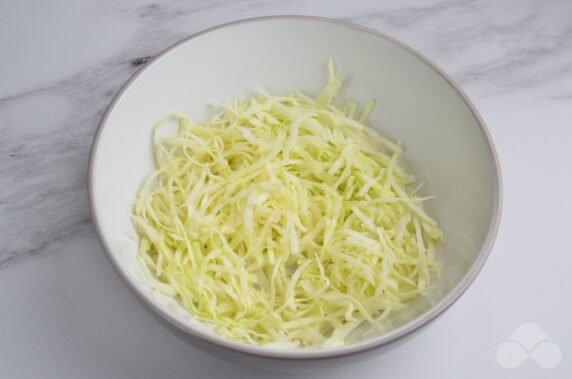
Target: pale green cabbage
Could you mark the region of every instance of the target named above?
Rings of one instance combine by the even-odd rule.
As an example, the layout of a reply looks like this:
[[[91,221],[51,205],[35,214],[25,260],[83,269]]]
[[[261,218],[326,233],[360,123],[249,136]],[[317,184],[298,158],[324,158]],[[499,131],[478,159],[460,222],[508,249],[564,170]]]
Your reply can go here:
[[[184,115],[175,115],[179,125],[176,134],[163,139],[154,138],[157,170],[149,177],[137,197],[133,217],[140,239],[138,258],[143,268],[155,278],[155,289],[174,297],[197,319],[209,324],[222,336],[252,344],[292,346],[340,346],[356,327],[364,322],[375,326],[425,291],[438,264],[435,260],[435,244],[443,235],[436,223],[422,209],[422,200],[411,187],[415,178],[398,164],[403,148],[364,125],[374,102],[369,102],[358,117],[352,100],[336,105],[332,102],[341,85],[341,77],[330,60],[328,85],[315,100],[297,91],[283,97],[265,95],[224,106],[222,112],[206,123],[193,123]]]

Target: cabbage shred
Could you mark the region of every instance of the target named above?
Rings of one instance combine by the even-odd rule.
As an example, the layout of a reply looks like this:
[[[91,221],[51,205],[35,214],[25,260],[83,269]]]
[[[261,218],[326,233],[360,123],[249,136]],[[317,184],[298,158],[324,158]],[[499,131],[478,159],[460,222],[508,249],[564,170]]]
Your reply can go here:
[[[140,238],[138,261],[154,279],[155,289],[175,298],[197,319],[210,325],[222,336],[251,344],[299,347],[316,346],[329,347],[343,345],[348,335],[364,322],[379,327],[381,321],[406,306],[408,302],[423,293],[439,266],[435,259],[435,243],[444,237],[435,221],[423,211],[421,199],[413,188],[414,178],[399,163],[403,148],[364,125],[374,102],[369,102],[358,116],[356,104],[350,100],[335,105],[333,101],[342,83],[341,75],[330,60],[328,84],[315,100],[297,91],[283,97],[264,95],[223,106],[222,111],[208,122],[191,122],[185,115],[177,114],[178,132],[166,138],[154,137],[156,171],[149,177],[137,196],[132,217]]]

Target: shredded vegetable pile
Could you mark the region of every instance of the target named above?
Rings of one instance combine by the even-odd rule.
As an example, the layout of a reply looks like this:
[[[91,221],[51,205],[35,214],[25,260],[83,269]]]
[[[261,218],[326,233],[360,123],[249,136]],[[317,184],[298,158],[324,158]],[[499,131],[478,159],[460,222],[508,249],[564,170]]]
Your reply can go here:
[[[138,259],[145,271],[155,279],[156,289],[174,298],[197,319],[210,325],[222,336],[251,344],[296,347],[316,346],[327,347],[343,345],[348,335],[362,323],[378,326],[383,319],[406,306],[409,301],[424,292],[438,266],[434,256],[435,245],[443,236],[435,221],[425,213],[412,176],[398,164],[403,148],[364,125],[374,103],[369,101],[358,116],[354,101],[332,103],[343,81],[330,60],[328,84],[315,100],[299,92],[283,97],[264,95],[223,106],[222,111],[207,123],[191,122],[185,115],[177,114],[178,132],[165,138],[158,138],[156,125],[154,139],[157,170],[147,179],[136,200],[132,217],[140,238]]]

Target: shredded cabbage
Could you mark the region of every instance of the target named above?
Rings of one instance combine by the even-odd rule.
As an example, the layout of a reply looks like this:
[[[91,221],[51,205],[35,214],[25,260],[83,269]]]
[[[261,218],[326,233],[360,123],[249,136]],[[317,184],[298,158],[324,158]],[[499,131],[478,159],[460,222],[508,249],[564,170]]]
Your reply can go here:
[[[435,221],[423,211],[422,199],[412,187],[415,178],[398,164],[403,148],[364,125],[374,104],[370,101],[357,116],[357,106],[351,99],[336,106],[333,101],[342,83],[341,75],[330,59],[328,84],[315,100],[297,91],[283,97],[264,95],[223,106],[222,112],[206,123],[192,122],[183,114],[170,115],[178,121],[178,132],[165,138],[158,138],[156,131],[164,123],[158,123],[154,130],[154,147],[157,169],[147,180],[137,196],[132,217],[140,238],[138,259],[142,267],[156,279],[155,289],[175,298],[197,319],[210,325],[222,336],[253,344],[303,347],[316,346],[328,347],[343,345],[348,335],[364,322],[375,326],[425,291],[439,266],[435,259],[435,243],[444,237]]]

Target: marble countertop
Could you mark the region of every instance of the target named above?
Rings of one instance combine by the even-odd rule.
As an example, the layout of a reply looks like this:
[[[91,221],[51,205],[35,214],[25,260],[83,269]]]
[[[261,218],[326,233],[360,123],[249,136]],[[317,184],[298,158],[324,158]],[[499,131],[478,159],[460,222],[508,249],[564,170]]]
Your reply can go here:
[[[88,153],[100,116],[120,86],[150,57],[181,38],[217,24],[248,17],[279,14],[308,14],[344,19],[388,33],[421,51],[452,75],[474,101],[487,122],[498,150],[503,172],[505,196],[502,226],[494,249],[482,273],[464,296],[448,311],[413,339],[369,361],[334,371],[315,372],[312,377],[322,378],[439,377],[518,377],[569,378],[572,373],[572,274],[572,221],[572,2],[565,0],[434,0],[382,1],[302,0],[276,1],[245,0],[135,1],[60,0],[56,2],[30,0],[5,2],[0,5],[0,327],[0,378],[265,378],[268,374],[222,361],[186,344],[161,325],[122,283],[103,254],[90,219],[86,190]],[[531,358],[515,369],[502,368],[497,359],[497,349],[521,324],[533,323],[544,331],[563,354],[558,366],[548,371]],[[525,349],[533,356],[543,353],[532,346]]]

